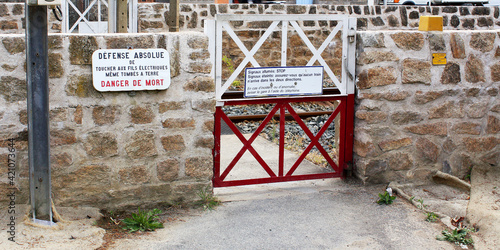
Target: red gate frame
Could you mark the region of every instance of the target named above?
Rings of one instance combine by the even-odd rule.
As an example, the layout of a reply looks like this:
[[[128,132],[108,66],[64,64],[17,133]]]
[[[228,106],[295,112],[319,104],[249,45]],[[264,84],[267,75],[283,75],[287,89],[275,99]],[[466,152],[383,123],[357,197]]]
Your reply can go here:
[[[214,158],[214,173],[212,181],[214,187],[222,187],[269,183],[302,180],[318,179],[340,177],[344,176],[344,169],[348,168],[348,163],[352,161],[353,142],[354,108],[354,93],[344,96],[295,97],[287,98],[271,98],[224,101],[224,105],[234,105],[267,104],[274,103],[276,104],[257,129],[248,140],[240,132],[232,122],[228,116],[222,111],[222,107],[216,107],[214,129],[214,134],[215,140],[213,152]],[[278,174],[274,173],[264,160],[260,156],[251,145],[256,138],[279,109],[280,113],[280,130]],[[311,142],[286,174],[284,174],[284,148],[285,110],[286,108],[295,120],[308,136],[311,140]],[[330,116],[327,121],[316,135],[312,134],[311,132],[293,109],[289,103],[298,102],[319,102],[321,101],[340,101],[340,103]],[[225,181],[224,180],[245,152],[247,150],[250,152],[269,175],[269,177],[240,180]],[[222,174],[220,172],[221,168],[220,163],[221,118],[227,124],[244,145]],[[314,145],[333,168],[334,172],[330,173],[311,174],[301,175],[292,175]],[[339,165],[336,164],[319,142],[319,139],[339,113],[340,115],[340,127],[338,161]]]

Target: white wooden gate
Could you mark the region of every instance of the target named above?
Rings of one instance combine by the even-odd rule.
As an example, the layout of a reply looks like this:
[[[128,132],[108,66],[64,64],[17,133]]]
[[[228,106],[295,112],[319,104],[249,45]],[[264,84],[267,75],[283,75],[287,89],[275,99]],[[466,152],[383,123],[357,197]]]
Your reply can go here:
[[[213,65],[212,71],[216,87],[216,108],[214,126],[214,167],[213,186],[218,187],[325,178],[342,177],[345,169],[352,160],[354,106],[356,19],[340,15],[223,15],[216,15],[215,20],[209,21],[205,24],[205,32],[210,37],[209,48]],[[229,90],[240,78],[242,73],[249,63],[254,68],[269,66],[258,62],[257,53],[272,35],[274,36],[271,53],[278,51],[281,56],[280,66],[322,66],[329,80],[335,86],[334,91],[317,95],[244,98],[242,94],[231,96]],[[272,105],[273,108],[248,139],[241,133],[224,110],[224,106],[237,106],[239,105]],[[338,106],[330,114],[328,119],[316,134],[312,133],[290,104],[300,102],[317,102],[319,101],[337,102]],[[292,166],[285,166],[284,160],[285,116],[289,113],[311,141]],[[263,129],[275,115],[279,113],[279,149],[277,166],[271,166],[254,148],[252,144]],[[227,165],[221,163],[221,124],[226,124],[242,143],[242,147],[231,162]],[[302,174],[295,171],[313,147],[317,148],[333,170],[325,173]],[[238,162],[247,151],[251,154],[264,171],[264,175],[250,178],[234,179],[229,177]],[[338,152],[335,157],[331,157],[324,147],[318,141],[333,121],[339,118],[339,133]],[[291,48],[289,38],[293,32],[295,43],[299,36],[304,46],[310,51],[311,57],[304,65],[287,65],[289,51],[299,48]],[[324,29],[329,29],[329,33],[322,33],[321,38],[326,37],[323,41],[314,40],[316,47],[306,34],[314,30],[303,31],[306,22],[315,24],[308,27],[315,27],[321,21]],[[335,65],[330,64],[323,58],[322,53],[333,45],[341,45],[342,51],[340,62]],[[255,35],[256,43],[241,40],[234,28],[236,26],[244,27]],[[238,54],[234,65],[223,55],[228,49],[234,51],[239,49],[243,55]],[[248,24],[253,22],[258,28],[254,29]],[[282,43],[276,41],[279,36]]]
[[[62,31],[64,33],[71,33],[75,32],[82,33],[116,33],[116,0],[62,0],[61,9],[63,14]],[[128,0],[128,33],[137,33],[138,18],[137,9],[137,0]],[[77,15],[77,20],[73,22],[70,20],[70,16],[73,12]],[[91,10],[96,17],[89,20]],[[80,11],[77,5],[83,5],[83,11]],[[104,10],[105,15],[102,14]]]

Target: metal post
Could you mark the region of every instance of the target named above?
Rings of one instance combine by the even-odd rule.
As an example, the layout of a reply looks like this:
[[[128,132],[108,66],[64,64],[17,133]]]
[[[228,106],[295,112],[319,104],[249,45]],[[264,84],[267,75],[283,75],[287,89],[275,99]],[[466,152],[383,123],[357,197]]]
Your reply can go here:
[[[172,32],[179,32],[179,0],[170,0],[168,21],[169,31]]]
[[[26,52],[28,103],[28,128],[29,150],[30,198],[32,209],[32,214],[34,221],[38,223],[51,225],[53,222],[51,206],[51,186],[50,163],[49,124],[49,108],[48,67],[48,31],[47,6],[30,6],[26,4]]]
[[[127,0],[117,0],[117,2],[116,7],[117,9],[116,14],[117,12],[116,21],[117,27],[116,29],[117,33],[127,33],[128,31],[128,15]]]

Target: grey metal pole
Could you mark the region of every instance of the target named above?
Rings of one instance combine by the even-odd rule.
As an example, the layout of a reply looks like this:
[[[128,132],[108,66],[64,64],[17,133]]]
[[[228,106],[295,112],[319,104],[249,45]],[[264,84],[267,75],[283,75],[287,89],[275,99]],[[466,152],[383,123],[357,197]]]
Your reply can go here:
[[[29,165],[30,183],[30,198],[32,209],[32,214],[34,221],[38,223],[51,225],[53,221],[52,215],[51,202],[50,153],[49,134],[49,108],[48,67],[48,33],[47,6],[31,6],[26,4],[25,8],[26,12],[26,63],[27,67],[28,113]]]

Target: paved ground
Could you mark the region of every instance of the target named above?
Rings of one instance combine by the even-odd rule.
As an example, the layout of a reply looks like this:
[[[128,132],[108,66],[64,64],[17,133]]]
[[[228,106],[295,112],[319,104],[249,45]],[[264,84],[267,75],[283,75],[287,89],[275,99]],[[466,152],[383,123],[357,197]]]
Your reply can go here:
[[[377,194],[385,191],[385,185],[365,186],[353,180],[328,179],[322,180],[216,189],[216,195],[225,202],[213,211],[205,211],[193,210],[171,222],[165,223],[165,228],[146,235],[129,239],[117,240],[112,249],[305,249],[455,249],[459,247],[449,243],[434,239],[445,228],[443,224],[426,222],[424,213],[402,199],[396,199],[395,203],[388,206],[376,204]],[[0,249],[80,249],[97,248],[103,244],[104,230],[93,226],[93,220],[98,217],[94,210],[76,209],[57,209],[68,222],[60,223],[58,228],[48,229],[34,227],[26,224],[20,218],[16,219],[16,243],[9,242],[7,232],[8,217],[5,209],[1,211],[1,228],[5,235],[0,238]],[[495,231],[487,227],[483,218],[491,218],[480,214],[481,210],[475,210],[476,218],[484,231],[480,249],[494,249],[488,234],[495,236]],[[491,193],[497,196],[498,181],[496,175],[487,174],[492,179],[488,183],[488,192],[482,191],[478,193]],[[478,196],[478,203],[483,202],[494,210],[497,204],[491,204],[491,197]],[[272,151],[266,140],[259,140],[259,146],[266,151]],[[307,172],[324,171],[304,162]],[[254,163],[245,157],[242,160],[243,166]],[[431,206],[444,207],[432,203],[430,197],[425,199]],[[21,208],[16,214],[21,218],[24,213]],[[477,196],[476,192],[472,192],[471,201]],[[426,186],[425,190],[438,191]],[[293,155],[288,155],[289,160],[293,160]],[[475,177],[473,172],[473,191]],[[237,174],[246,172],[240,170]]]
[[[390,206],[376,204],[377,194],[384,190],[385,186],[363,186],[338,180],[328,180],[326,181],[309,181],[298,184],[275,184],[270,187],[246,187],[241,190],[235,188],[225,191],[218,190],[220,197],[228,201],[213,211],[206,211],[200,214],[195,213],[141,239],[121,240],[115,244],[114,249],[287,249],[298,249],[454,249],[454,245],[434,239],[444,227],[440,224],[424,222],[425,215],[403,200],[398,200]],[[246,195],[253,189],[252,195]]]

